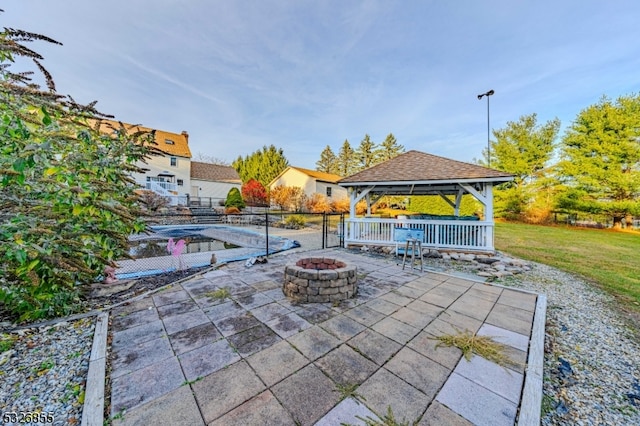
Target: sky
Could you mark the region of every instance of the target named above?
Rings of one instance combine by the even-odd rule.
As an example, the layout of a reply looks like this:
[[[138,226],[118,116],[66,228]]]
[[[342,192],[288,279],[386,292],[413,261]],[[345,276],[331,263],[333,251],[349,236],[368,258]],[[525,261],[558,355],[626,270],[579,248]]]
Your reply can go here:
[[[547,0],[367,1],[345,0],[130,0],[88,1],[2,0],[0,25],[42,34],[61,42],[63,46],[38,42],[29,46],[45,57],[43,64],[54,77],[58,92],[70,95],[81,104],[98,100],[97,109],[122,121],[177,133],[188,131],[191,151],[231,162],[272,144],[282,149],[291,166],[313,169],[327,144],[337,154],[346,138],[355,150],[366,133],[378,144],[391,132],[407,150],[417,150],[470,163],[481,156],[487,145],[487,121],[492,129],[502,128],[524,115],[536,113],[540,124],[557,117],[561,120],[563,132],[583,109],[599,101],[604,94],[612,99],[640,91],[640,3],[636,0]],[[488,117],[486,97],[478,101],[476,95],[492,90]]]

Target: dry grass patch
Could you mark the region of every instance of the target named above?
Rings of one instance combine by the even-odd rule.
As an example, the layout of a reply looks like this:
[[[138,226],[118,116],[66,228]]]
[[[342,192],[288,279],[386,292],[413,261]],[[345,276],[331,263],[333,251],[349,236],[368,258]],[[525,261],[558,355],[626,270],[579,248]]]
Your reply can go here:
[[[473,354],[480,356],[503,367],[516,366],[519,364],[507,357],[506,351],[510,348],[506,345],[495,341],[492,336],[481,336],[475,335],[467,329],[463,332],[460,331],[456,334],[449,334],[431,338],[440,342],[436,346],[436,348],[443,346],[449,347],[454,346],[461,350],[466,360],[470,361]]]

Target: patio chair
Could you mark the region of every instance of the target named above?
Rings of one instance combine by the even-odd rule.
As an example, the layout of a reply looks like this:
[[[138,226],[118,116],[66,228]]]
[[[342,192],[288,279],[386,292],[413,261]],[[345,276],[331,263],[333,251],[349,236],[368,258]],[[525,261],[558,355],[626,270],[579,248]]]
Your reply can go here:
[[[407,255],[411,255],[411,267],[413,270],[416,254],[419,257],[421,273],[423,270],[422,243],[424,240],[425,231],[423,229],[409,228],[404,228],[400,227],[394,229],[394,239],[396,246],[395,252],[396,256],[403,255],[403,261],[402,265],[404,270]]]

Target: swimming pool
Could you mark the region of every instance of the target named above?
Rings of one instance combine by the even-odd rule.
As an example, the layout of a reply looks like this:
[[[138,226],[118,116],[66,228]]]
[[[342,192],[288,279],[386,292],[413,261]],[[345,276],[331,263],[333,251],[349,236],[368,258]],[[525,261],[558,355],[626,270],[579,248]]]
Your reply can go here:
[[[267,254],[267,239],[265,235],[251,230],[222,225],[165,225],[151,227],[149,233],[132,235],[129,239],[132,247],[143,247],[150,256],[133,259],[119,260],[116,275],[119,279],[127,279],[153,275],[178,269],[187,269],[211,265],[212,255],[216,257],[217,263],[225,263],[242,260]],[[166,249],[169,238],[175,241],[193,239],[205,244],[194,247],[192,252],[184,251],[180,256],[171,256]],[[270,235],[268,239],[268,250],[270,254],[300,246],[295,240]],[[218,242],[211,244],[209,250],[206,244],[214,241]]]

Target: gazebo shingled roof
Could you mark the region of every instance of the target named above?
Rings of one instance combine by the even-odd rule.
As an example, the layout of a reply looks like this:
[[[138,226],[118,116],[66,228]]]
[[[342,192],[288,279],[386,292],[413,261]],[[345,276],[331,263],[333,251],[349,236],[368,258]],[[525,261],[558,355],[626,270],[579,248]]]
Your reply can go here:
[[[505,182],[512,180],[514,175],[481,166],[454,160],[418,151],[412,150],[387,161],[342,179],[338,183],[342,186],[352,186],[390,182],[422,183],[450,181],[482,181]]]

